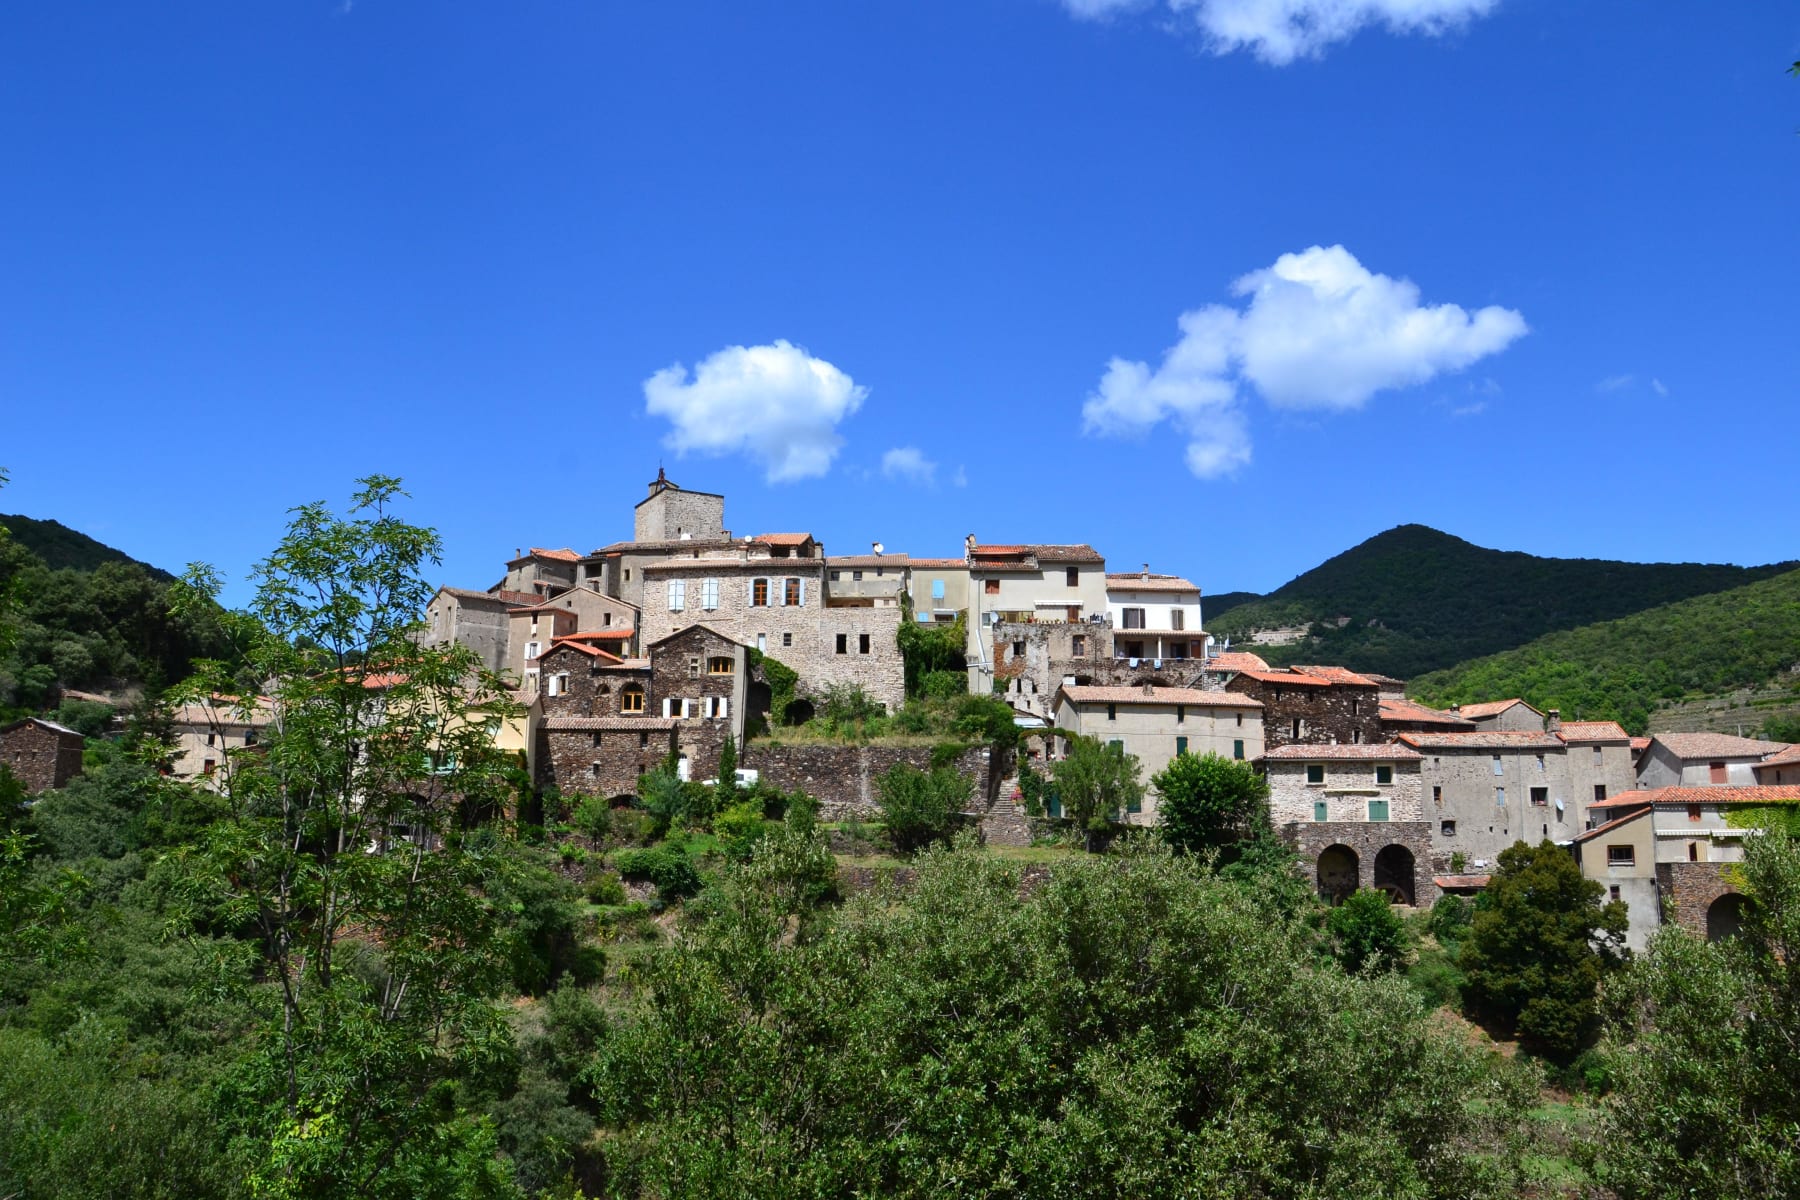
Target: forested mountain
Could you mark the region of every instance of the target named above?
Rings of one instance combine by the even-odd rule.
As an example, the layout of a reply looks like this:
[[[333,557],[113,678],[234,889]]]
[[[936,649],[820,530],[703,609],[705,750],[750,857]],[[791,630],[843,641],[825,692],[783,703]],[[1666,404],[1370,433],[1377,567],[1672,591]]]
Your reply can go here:
[[[138,560],[81,532],[71,529],[55,520],[44,520],[18,515],[0,514],[0,525],[10,531],[12,540],[29,551],[51,569],[69,568],[88,572],[108,563],[129,564],[141,567],[151,578],[163,583],[171,583],[175,578],[166,571]]]
[[[1646,564],[1593,559],[1559,559],[1485,548],[1415,523],[1393,528],[1323,563],[1261,599],[1207,615],[1209,631],[1249,650],[1252,631],[1302,626],[1310,632],[1293,644],[1255,648],[1271,661],[1340,664],[1406,678],[1521,646],[1551,632],[1575,629],[1681,600],[1740,587],[1794,570],[1794,561],[1750,568],[1715,564]]]
[[[1800,571],[1791,571],[1771,579],[1650,609],[1630,616],[1544,636],[1520,647],[1413,680],[1413,693],[1427,702],[1443,704],[1520,696],[1540,708],[1559,708],[1566,719],[1617,719],[1634,733],[1643,732],[1657,703],[1762,684],[1800,665]]]

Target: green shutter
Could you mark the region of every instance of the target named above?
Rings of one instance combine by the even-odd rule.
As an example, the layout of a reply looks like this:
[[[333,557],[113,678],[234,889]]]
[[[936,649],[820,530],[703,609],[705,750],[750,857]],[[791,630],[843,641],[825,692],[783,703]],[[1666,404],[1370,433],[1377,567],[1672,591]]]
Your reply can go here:
[[[1234,759],[1241,760],[1245,758],[1244,747],[1244,743],[1242,739],[1235,739],[1233,743],[1233,755]]]
[[[1177,756],[1184,755],[1188,752],[1189,739],[1185,736],[1178,736],[1176,739],[1176,752]]]
[[[1314,822],[1326,822],[1328,818],[1327,802],[1323,801],[1314,801]]]
[[[1370,822],[1385,822],[1389,820],[1389,801],[1383,800],[1370,800],[1368,804]]]

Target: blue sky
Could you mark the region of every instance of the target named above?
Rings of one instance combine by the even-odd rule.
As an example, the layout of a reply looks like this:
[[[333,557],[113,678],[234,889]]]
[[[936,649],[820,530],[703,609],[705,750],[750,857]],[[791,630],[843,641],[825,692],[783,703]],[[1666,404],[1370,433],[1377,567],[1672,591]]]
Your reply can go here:
[[[485,587],[517,545],[596,546],[620,538],[659,459],[682,485],[722,492],[736,533],[810,528],[832,549],[956,553],[962,539],[1092,541],[1115,565],[1181,571],[1210,591],[1269,588],[1386,527],[1419,520],[1487,545],[1558,555],[1757,562],[1800,556],[1793,497],[1800,403],[1800,88],[1800,4],[1516,0],[895,0],[612,4],[204,3],[8,7],[0,26],[0,461],[14,476],[0,509],[57,518],[161,566],[208,559],[236,578],[275,541],[288,505],[346,496],[355,475],[397,473],[446,540],[445,580]]]

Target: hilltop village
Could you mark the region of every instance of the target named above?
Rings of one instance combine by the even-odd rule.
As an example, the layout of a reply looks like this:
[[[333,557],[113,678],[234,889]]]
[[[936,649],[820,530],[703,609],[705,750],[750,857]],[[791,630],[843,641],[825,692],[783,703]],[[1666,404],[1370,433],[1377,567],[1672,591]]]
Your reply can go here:
[[[441,586],[424,615],[424,641],[463,643],[509,684],[524,716],[494,722],[499,745],[521,753],[536,789],[629,803],[641,775],[671,760],[684,780],[716,777],[729,740],[741,775],[814,795],[827,818],[876,816],[872,781],[896,763],[929,764],[931,746],[790,737],[833,694],[896,713],[907,698],[902,622],[963,630],[967,692],[1004,698],[1023,737],[1016,755],[971,748],[954,764],[973,781],[971,815],[991,844],[1024,844],[1061,816],[1053,792],[1041,816],[1022,808],[1017,775],[1025,765],[1053,780],[1070,735],[1087,735],[1138,759],[1147,779],[1180,754],[1214,754],[1252,764],[1267,777],[1271,824],[1304,858],[1322,897],[1335,902],[1364,887],[1423,908],[1445,893],[1478,893],[1500,851],[1520,840],[1558,843],[1630,910],[1629,944],[1640,948],[1666,915],[1715,938],[1736,928],[1739,902],[1727,871],[1759,806],[1800,799],[1800,747],[1705,732],[1631,738],[1618,723],[1568,720],[1514,698],[1438,711],[1407,699],[1405,681],[1337,666],[1283,666],[1216,644],[1204,630],[1200,586],[1148,567],[1113,572],[1089,545],[989,543],[968,535],[958,557],[914,557],[873,544],[867,552],[834,556],[809,532],[736,535],[724,526],[724,496],[681,488],[660,471],[634,509],[632,537],[591,550],[522,548],[487,589]],[[175,714],[177,776],[208,777],[229,748],[255,744],[265,715],[192,704]],[[0,730],[0,750],[31,791],[60,786],[81,769],[81,735],[36,717]],[[1120,823],[1157,824],[1154,788]]]

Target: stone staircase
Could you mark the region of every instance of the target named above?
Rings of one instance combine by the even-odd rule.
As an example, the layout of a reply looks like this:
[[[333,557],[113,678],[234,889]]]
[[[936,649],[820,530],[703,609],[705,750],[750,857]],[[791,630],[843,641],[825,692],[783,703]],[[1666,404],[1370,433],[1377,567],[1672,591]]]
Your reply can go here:
[[[1033,840],[1030,820],[1019,802],[1017,778],[1002,779],[996,797],[977,813],[984,841],[987,845],[1029,846]]]

